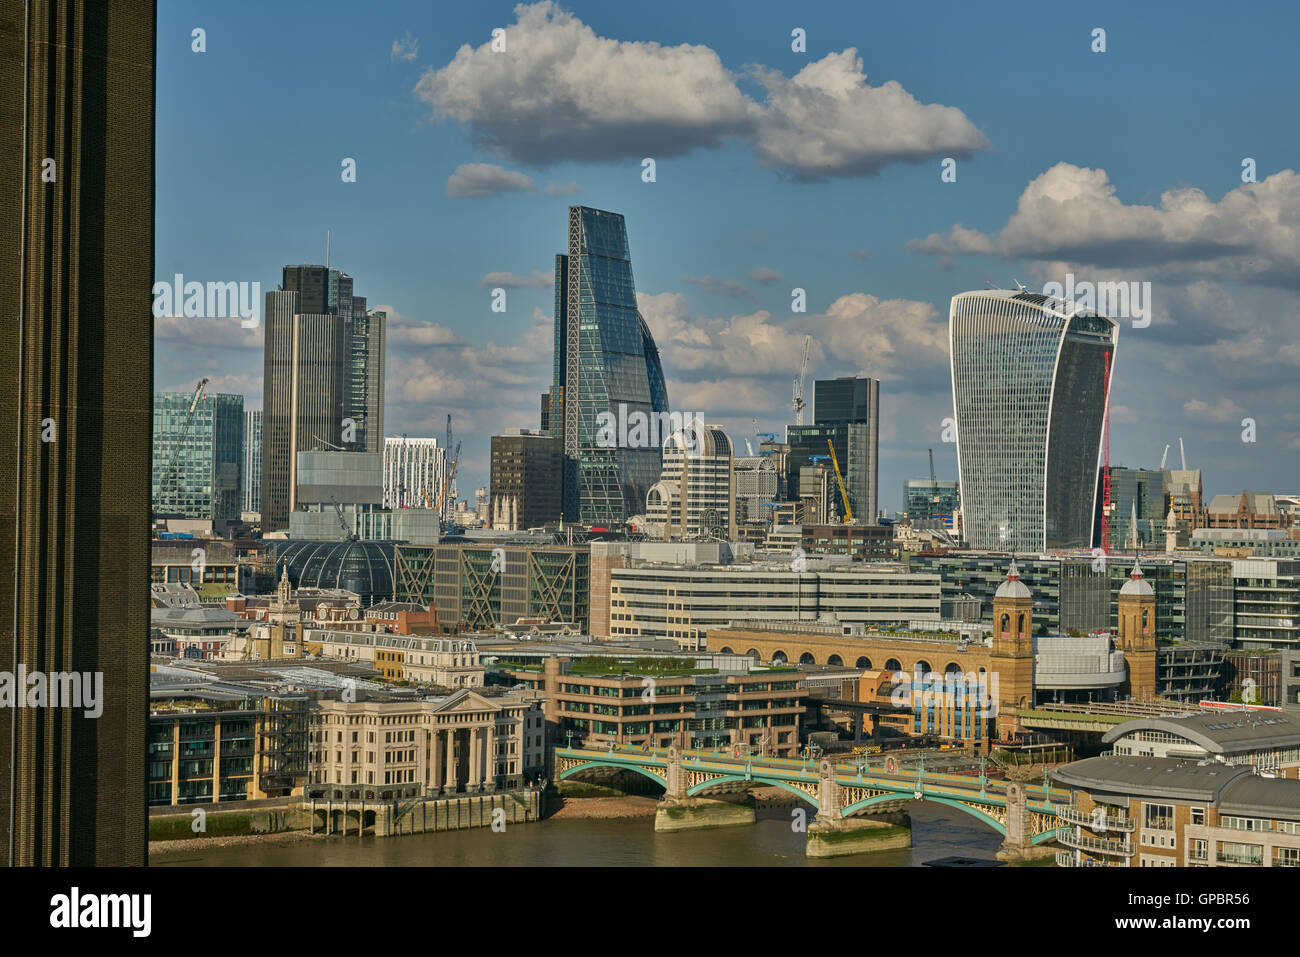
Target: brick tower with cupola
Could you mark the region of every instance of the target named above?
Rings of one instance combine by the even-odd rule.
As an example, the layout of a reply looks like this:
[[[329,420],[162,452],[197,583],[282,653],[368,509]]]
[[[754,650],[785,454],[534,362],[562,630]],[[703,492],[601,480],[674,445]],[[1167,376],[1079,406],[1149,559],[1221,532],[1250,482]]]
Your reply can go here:
[[[1017,566],[1013,559],[1003,583],[998,587],[993,600],[993,646],[990,658],[995,686],[988,689],[997,704],[996,727],[999,739],[1006,740],[1021,729],[1017,717],[1017,709],[1029,707],[1033,704],[1034,684],[1033,598],[1029,588],[1020,580]]]
[[[1139,564],[1136,560],[1128,580],[1121,588],[1117,600],[1118,631],[1116,641],[1118,649],[1124,653],[1126,664],[1126,679],[1120,693],[1146,700],[1156,695],[1156,596],[1154,588],[1145,578]]]

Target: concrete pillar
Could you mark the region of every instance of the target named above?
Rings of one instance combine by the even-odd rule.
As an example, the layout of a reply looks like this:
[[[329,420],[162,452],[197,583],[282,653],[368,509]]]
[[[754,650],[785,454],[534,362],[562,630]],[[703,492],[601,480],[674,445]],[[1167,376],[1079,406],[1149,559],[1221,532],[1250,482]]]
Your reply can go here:
[[[674,744],[668,749],[666,775],[666,788],[665,797],[669,799],[678,800],[686,798],[684,776],[681,764],[681,750]]]

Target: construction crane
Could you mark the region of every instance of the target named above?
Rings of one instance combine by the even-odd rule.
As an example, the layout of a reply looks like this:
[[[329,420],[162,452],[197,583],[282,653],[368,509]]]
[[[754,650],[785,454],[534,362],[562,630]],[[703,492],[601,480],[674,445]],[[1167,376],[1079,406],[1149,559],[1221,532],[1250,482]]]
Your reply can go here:
[[[1166,466],[1167,457],[1171,446],[1167,443],[1164,449],[1160,465],[1160,470],[1165,470]]]
[[[211,379],[205,377],[200,380],[195,389],[184,419],[180,436],[174,446],[160,485],[160,498],[167,498],[166,493],[174,491],[174,486],[177,475],[180,454],[184,446],[193,423],[194,416],[198,405],[203,396],[204,389]],[[169,499],[174,503],[174,495]]]
[[[1111,550],[1111,511],[1112,507],[1111,490],[1111,479],[1109,459],[1110,424],[1109,416],[1110,352],[1106,350],[1103,357],[1104,365],[1104,386],[1103,395],[1106,402],[1105,435],[1102,498],[1102,514],[1101,547],[1103,554],[1109,554]]]
[[[853,518],[841,472],[835,452],[832,440],[828,438],[827,442],[830,453],[830,458],[833,466],[845,512],[844,525],[852,524]]]
[[[806,374],[810,353],[811,335],[805,335],[802,361],[799,368],[799,373],[793,380],[793,390],[792,405],[795,416],[796,425],[800,426],[804,424],[803,412],[806,406],[803,393]]]
[[[1182,436],[1179,437],[1180,457],[1182,470],[1186,472],[1187,468],[1184,446]]]

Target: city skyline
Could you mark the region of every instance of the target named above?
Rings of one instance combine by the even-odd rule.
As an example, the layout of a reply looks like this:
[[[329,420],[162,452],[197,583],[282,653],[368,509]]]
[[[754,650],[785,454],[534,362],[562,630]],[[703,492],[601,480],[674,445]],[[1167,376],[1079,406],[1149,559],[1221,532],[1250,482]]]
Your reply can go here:
[[[1300,248],[1285,224],[1300,206],[1294,128],[1266,121],[1294,90],[1279,37],[1231,20],[1207,29],[1206,7],[1190,6],[1179,20],[1101,5],[1095,19],[1112,21],[1106,53],[1091,52],[1090,24],[1042,10],[990,27],[973,12],[946,5],[923,27],[892,11],[801,11],[760,4],[743,23],[673,2],[656,14],[573,3],[562,8],[498,4],[437,15],[400,5],[356,27],[364,71],[314,79],[301,116],[280,130],[256,100],[263,81],[227,75],[259,59],[290,18],[273,11],[214,12],[183,4],[160,11],[162,36],[204,20],[212,41],[202,56],[180,43],[160,46],[160,123],[179,128],[197,100],[210,113],[267,133],[277,165],[217,150],[206,126],[160,143],[158,276],[274,281],[281,262],[322,261],[331,228],[334,263],[365,279],[373,306],[389,310],[390,352],[386,432],[436,437],[449,411],[465,439],[462,488],[486,481],[490,434],[535,424],[537,396],[551,379],[552,257],[564,234],[554,225],[573,202],[623,213],[632,232],[639,305],[660,348],[674,407],[697,409],[741,446],[756,416],[761,431],[783,431],[802,335],[814,336],[809,378],[864,375],[881,379],[880,505],[900,509],[902,481],[927,475],[926,448],[933,448],[939,478],[956,479],[956,449],[940,437],[951,411],[945,315],[952,295],[986,286],[1114,279],[1153,282],[1150,326],[1124,325],[1125,352],[1115,367],[1111,463],[1154,468],[1165,445],[1184,437],[1190,466],[1205,469],[1207,491],[1286,490],[1300,460],[1300,419],[1293,385],[1300,358],[1286,331],[1300,321],[1292,289]],[[638,65],[653,54],[681,58],[683,76],[653,133],[636,138],[593,115],[593,135],[553,139],[506,136],[511,90],[489,61],[491,30],[499,25],[523,52],[548,44],[550,60],[528,63],[532,80],[558,77],[553,110],[573,109],[585,56],[597,47]],[[158,388],[182,391],[203,375],[257,407],[261,331],[167,319],[159,322]],[[901,83],[898,124],[915,133],[915,148],[891,154],[854,126],[844,146],[773,112],[800,95],[790,78],[848,92],[807,94],[814,120],[838,120],[846,97],[866,111]],[[1011,63],[995,83],[956,69],[966,44],[1051,48],[1054,62]],[[287,145],[315,115],[355,107],[353,121],[308,151]],[[963,158],[958,142],[922,122],[931,109],[988,140]],[[1202,61],[1251,84],[1246,104],[1201,77]],[[636,103],[638,71],[606,91],[611,107]],[[331,28],[325,18],[302,24],[304,49]],[[291,97],[300,89],[285,63],[270,63]],[[1052,124],[1104,132],[1099,136],[1047,135]],[[790,51],[792,28],[807,30],[807,54]],[[791,289],[806,290],[807,313],[791,313]],[[642,158],[657,158],[656,183],[642,183]],[[491,289],[506,289],[507,312],[491,312]],[[340,162],[357,160],[357,182],[340,181]],[[941,160],[955,157],[957,182],[941,181]],[[791,142],[824,164],[820,182]],[[1255,420],[1257,442],[1242,443],[1243,418]],[[727,118],[758,109],[767,125]],[[1204,127],[1173,121],[1193,108]],[[765,87],[743,71],[757,61]],[[1241,181],[1249,157],[1258,183]]]

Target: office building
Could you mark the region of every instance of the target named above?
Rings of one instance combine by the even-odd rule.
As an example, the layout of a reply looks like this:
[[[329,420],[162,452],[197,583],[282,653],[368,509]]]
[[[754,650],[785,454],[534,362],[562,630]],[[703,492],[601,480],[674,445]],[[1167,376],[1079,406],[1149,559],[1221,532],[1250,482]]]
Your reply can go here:
[[[244,421],[241,478],[242,486],[242,511],[248,513],[260,513],[260,503],[262,442],[262,410],[245,410]]]
[[[668,410],[668,397],[657,347],[637,307],[626,228],[623,215],[575,205],[569,209],[568,252],[555,257],[555,298],[554,383],[544,409],[550,434],[562,437],[565,460],[564,519],[605,526],[618,525],[644,509],[648,489],[659,479],[663,434],[652,427],[642,440],[631,435],[627,424],[642,416],[657,427]],[[611,417],[620,425],[612,442],[600,434],[601,423]]]
[[[1189,531],[1207,526],[1207,510],[1204,502],[1201,470],[1197,469],[1166,470],[1165,487],[1165,495],[1168,506],[1172,511],[1181,529]]]
[[[102,675],[102,714],[89,719],[81,707],[0,709],[0,861],[19,866],[137,866],[146,864],[146,727],[148,707],[150,490],[153,375],[151,289],[154,280],[155,80],[156,9],[150,2],[119,5],[31,0],[5,4],[0,15],[0,156],[4,171],[0,178],[0,297],[9,311],[8,333],[0,338],[0,418],[10,427],[0,464],[0,653],[4,666]]]
[[[1109,468],[1112,507],[1110,516],[1111,546],[1114,550],[1162,549],[1165,543],[1166,514],[1168,510],[1165,491],[1167,471],[1113,466]],[[1100,528],[1102,495],[1099,489],[1097,497],[1096,527]]]
[[[513,531],[540,527],[550,523],[558,523],[562,516],[562,497],[564,458],[561,440],[552,436],[521,429],[490,437],[490,485],[488,515],[492,528]]]
[[[242,509],[241,480],[244,463],[242,454],[244,421],[243,396],[222,394],[202,395],[196,400],[191,392],[154,393],[152,495],[154,515],[159,516],[220,521],[238,521]]]
[[[265,532],[286,528],[295,505],[296,473],[299,453],[327,449],[379,453],[383,450],[384,315],[380,312],[366,310],[364,298],[353,295],[353,279],[340,271],[323,266],[285,266],[281,289],[266,293],[264,325],[262,525]]]
[[[678,430],[666,438],[663,449],[663,469],[659,480],[647,493],[645,512],[647,523],[664,539],[686,539],[700,537],[730,540],[735,539],[735,482],[731,441],[720,427],[697,424],[685,430]]]
[[[777,502],[782,482],[777,463],[772,455],[740,456],[734,459],[734,471],[736,487],[736,520],[738,524],[767,522],[770,510],[763,506]]]
[[[1252,558],[1232,561],[1235,625],[1234,638],[1237,646],[1244,650],[1287,649],[1300,649],[1300,559]]]
[[[904,482],[904,511],[913,522],[920,520],[939,519],[944,520],[951,519],[960,507],[958,484],[952,481],[932,481],[928,479],[911,479]]]
[[[1207,527],[1217,529],[1280,529],[1288,527],[1290,516],[1280,510],[1273,493],[1256,493],[1244,491],[1240,494],[1215,494],[1206,511]]]
[[[1025,552],[1091,547],[1096,537],[1096,499],[1107,398],[1106,386],[1118,336],[1118,323],[1103,315],[1074,309],[1071,303],[1024,291],[991,290],[963,293],[953,298],[950,311],[951,362],[964,536],[973,547]]]
[[[666,638],[689,650],[703,649],[707,632],[738,619],[772,618],[783,621],[810,622],[830,613],[841,623],[892,623],[940,619],[940,583],[937,575],[910,573],[902,566],[870,563],[834,563],[824,558],[806,558],[800,567],[790,561],[753,563],[741,565],[687,564],[628,561],[625,567],[609,569],[609,638]]]
[[[878,516],[879,380],[864,377],[845,376],[830,380],[816,380],[814,388],[814,424],[842,427],[843,443],[836,441],[834,450],[843,478],[848,498],[856,520],[863,524],[873,524]]]
[[[442,493],[447,464],[447,453],[436,438],[414,438],[403,436],[385,436],[383,452],[383,505],[387,508],[435,508]]]
[[[395,550],[397,598],[434,607],[441,622],[457,627],[461,632],[512,624],[522,618],[574,623],[580,630],[586,630],[588,622],[590,556],[587,547],[542,545],[503,540],[498,544],[396,545]]]

